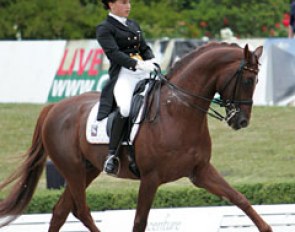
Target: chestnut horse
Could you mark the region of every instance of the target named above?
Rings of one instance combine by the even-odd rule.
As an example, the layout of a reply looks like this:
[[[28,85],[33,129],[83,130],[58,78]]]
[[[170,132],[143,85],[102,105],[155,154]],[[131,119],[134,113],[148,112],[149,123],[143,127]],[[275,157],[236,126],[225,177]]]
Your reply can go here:
[[[271,227],[261,218],[242,194],[232,188],[217,171],[210,162],[211,154],[211,141],[209,133],[207,115],[210,110],[210,103],[217,91],[221,96],[220,105],[225,107],[226,116],[222,118],[221,114],[211,113],[221,119],[225,119],[229,126],[236,130],[247,127],[250,120],[253,94],[257,80],[259,61],[263,48],[259,46],[254,52],[249,50],[248,45],[242,48],[234,44],[218,43],[213,42],[203,46],[182,58],[166,76],[160,76],[162,83],[159,102],[153,101],[153,106],[159,106],[158,110],[153,107],[151,113],[158,112],[158,117],[152,122],[143,122],[134,141],[137,165],[141,175],[136,212],[133,228],[134,232],[145,232],[149,213],[156,191],[160,185],[187,176],[195,186],[203,188],[216,195],[228,200],[245,212],[261,232],[272,232]],[[92,218],[86,202],[86,188],[102,171],[108,148],[108,145],[95,145],[87,143],[85,130],[87,118],[91,109],[99,98],[99,93],[92,92],[66,99],[57,103],[46,106],[40,113],[35,129],[31,145],[24,162],[17,171],[0,186],[1,189],[11,183],[15,182],[10,194],[0,204],[0,217],[6,217],[6,221],[2,225],[8,224],[24,211],[31,199],[46,162],[48,155],[65,179],[67,184],[62,195],[54,208],[49,228],[49,232],[58,232],[71,211],[91,232],[100,232]],[[128,148],[122,148],[120,154],[121,166],[118,177],[122,178],[139,179],[128,170]]]

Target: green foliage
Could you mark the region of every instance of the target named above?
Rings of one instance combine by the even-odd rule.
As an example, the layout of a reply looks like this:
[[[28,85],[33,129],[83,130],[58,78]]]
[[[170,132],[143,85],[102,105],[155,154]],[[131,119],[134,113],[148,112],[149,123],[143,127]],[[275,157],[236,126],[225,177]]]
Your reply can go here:
[[[193,1],[183,0],[132,0],[132,9],[130,17],[138,21],[145,32],[147,38],[173,37],[198,38],[205,36],[219,39],[220,29],[229,26],[237,37],[252,37],[287,36],[287,30],[282,24],[283,13],[289,12],[289,1],[275,0],[265,0],[261,1],[251,0],[246,1],[226,0],[197,0]],[[107,13],[98,0],[13,0],[1,0],[0,3],[0,39],[14,39],[20,36],[24,39],[76,39],[95,38],[95,26],[104,19]]]
[[[0,13],[2,16],[0,20],[0,25],[4,25],[7,30],[0,30],[0,38],[11,39],[15,38],[17,31],[19,31],[23,39],[79,39],[87,37],[91,38],[95,36],[95,27],[96,23],[105,17],[103,9],[100,9],[95,1],[64,0],[63,1],[55,0],[22,0],[8,6],[8,7],[0,9]]]
[[[170,187],[160,189],[157,193],[153,204],[153,208],[187,207],[208,206],[214,206],[229,205],[232,204],[215,196],[202,189],[198,189],[191,187]],[[288,204],[295,203],[294,197],[295,191],[295,183],[263,184],[257,183],[259,184],[245,185],[240,185],[236,186],[236,189],[246,196],[252,205],[271,204]],[[97,211],[121,209],[131,209],[136,208],[137,196],[137,191],[125,190],[123,191],[108,191],[100,192],[88,191],[87,198],[88,205],[92,211]],[[43,191],[45,190],[36,193],[27,210],[27,213],[50,213],[61,194],[60,190]]]

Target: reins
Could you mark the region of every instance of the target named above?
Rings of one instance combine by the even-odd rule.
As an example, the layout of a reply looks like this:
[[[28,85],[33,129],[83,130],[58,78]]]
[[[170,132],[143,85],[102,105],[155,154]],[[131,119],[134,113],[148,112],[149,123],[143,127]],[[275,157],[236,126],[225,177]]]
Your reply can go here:
[[[230,84],[235,78],[233,77],[237,77],[233,93],[232,98],[227,100],[217,99],[216,98],[212,99],[199,95],[194,94],[189,92],[170,82],[162,72],[159,65],[153,77],[151,73],[151,79],[159,79],[160,83],[163,82],[172,90],[177,91],[183,95],[177,95],[178,97],[183,98],[189,97],[202,100],[213,103],[221,107],[225,107],[228,111],[227,115],[224,116],[210,106],[208,110],[201,107],[199,105],[193,104],[187,101],[184,101],[188,106],[192,108],[200,111],[207,114],[212,117],[221,121],[229,121],[235,114],[239,112],[239,110],[235,105],[253,105],[253,99],[240,100],[236,100],[238,86],[242,79],[243,70],[247,70],[253,72],[258,73],[258,70],[246,67],[246,61],[242,60],[238,70],[236,72],[225,84],[220,92],[222,93]],[[160,103],[160,92],[157,97],[157,111],[153,119],[155,119],[158,114]],[[156,89],[155,92],[159,92],[161,88],[161,84],[159,84]]]
[[[166,77],[166,76],[161,73],[158,73],[158,75],[161,81],[165,82],[170,89],[175,90],[183,94],[182,96],[185,97],[189,97],[201,99],[205,101],[214,103],[220,105],[218,106],[223,106],[223,101],[222,101],[218,99],[211,99],[203,96],[197,95],[190,93],[174,84],[169,81]],[[187,104],[192,108],[200,111],[209,115],[210,116],[219,120],[222,121],[226,118],[217,111],[210,106],[209,105],[209,110],[206,110],[199,106],[195,104],[190,103],[186,101],[186,105]]]

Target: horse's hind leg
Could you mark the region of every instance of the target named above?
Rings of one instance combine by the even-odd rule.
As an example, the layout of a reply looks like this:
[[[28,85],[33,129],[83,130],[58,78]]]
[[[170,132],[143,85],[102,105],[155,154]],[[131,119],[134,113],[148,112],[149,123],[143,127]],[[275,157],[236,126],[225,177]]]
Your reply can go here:
[[[70,185],[70,189],[72,194],[74,205],[73,212],[74,216],[78,218],[91,232],[100,232],[100,231],[95,224],[91,215],[90,210],[87,205],[86,202],[86,186],[82,187],[84,185],[82,184],[83,180],[84,179],[78,178],[79,177],[75,178],[75,182]]]
[[[71,195],[68,187],[66,187],[64,192],[55,206],[53,210],[52,218],[51,219],[49,229],[48,231],[51,232],[55,232],[59,231],[59,230],[65,222],[66,219],[68,215],[72,209],[72,197]]]
[[[190,180],[197,186],[205,189],[214,194],[227,199],[231,202],[236,205],[247,214],[256,225],[260,232],[272,232],[271,228],[257,213],[253,208],[247,199],[240,193],[231,187],[216,170],[211,164],[207,164],[209,165],[200,169],[196,170]]]
[[[74,215],[78,217],[78,213],[77,208],[75,205],[73,197],[70,191],[69,185],[67,185],[64,192],[55,206],[53,210],[53,213],[52,218],[50,223],[49,232],[58,232],[59,230],[65,222],[67,217],[72,210],[74,214]],[[92,169],[87,171],[86,176],[86,187],[98,176],[99,172],[99,171],[95,169]],[[92,231],[99,231],[96,227],[95,230],[89,230]],[[81,185],[83,185],[82,182]]]

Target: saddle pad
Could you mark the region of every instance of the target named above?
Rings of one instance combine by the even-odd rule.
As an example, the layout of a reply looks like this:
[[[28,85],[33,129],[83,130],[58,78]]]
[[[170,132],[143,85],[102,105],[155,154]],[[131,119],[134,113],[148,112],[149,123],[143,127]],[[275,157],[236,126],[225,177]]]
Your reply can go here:
[[[96,119],[98,111],[99,106],[99,102],[92,107],[87,120],[86,129],[86,138],[89,143],[94,144],[108,144],[109,142],[109,138],[106,131],[107,122],[107,118],[106,118],[101,121],[97,121]],[[139,128],[139,124],[134,124],[130,134],[130,143],[132,144],[134,140]],[[142,107],[141,109],[138,118],[140,118],[142,110]],[[127,143],[122,143],[125,144]]]

